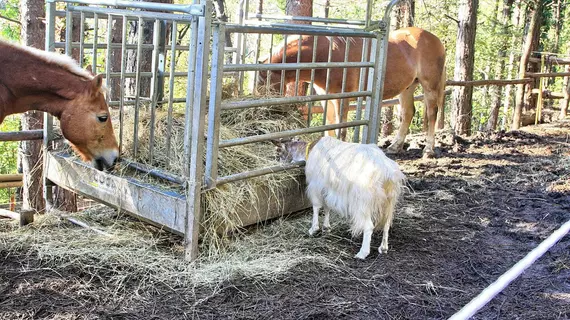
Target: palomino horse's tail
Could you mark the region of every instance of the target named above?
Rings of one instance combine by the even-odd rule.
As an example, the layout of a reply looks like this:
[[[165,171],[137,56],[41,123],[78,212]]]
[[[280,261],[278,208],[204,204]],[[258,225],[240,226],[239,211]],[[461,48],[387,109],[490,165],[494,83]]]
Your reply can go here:
[[[445,124],[444,117],[444,103],[445,97],[446,77],[447,79],[446,73],[445,56],[442,58],[444,59],[443,66],[441,71],[440,80],[438,91],[438,99],[437,101],[438,109],[437,122],[436,120],[437,125],[437,129],[443,129]]]

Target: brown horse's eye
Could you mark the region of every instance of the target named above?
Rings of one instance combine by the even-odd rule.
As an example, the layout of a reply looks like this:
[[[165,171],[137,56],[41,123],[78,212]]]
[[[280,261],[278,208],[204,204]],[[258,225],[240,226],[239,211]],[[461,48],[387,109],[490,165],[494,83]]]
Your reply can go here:
[[[97,117],[99,121],[99,122],[103,123],[107,121],[108,119],[108,115],[100,115],[102,116],[97,116]]]

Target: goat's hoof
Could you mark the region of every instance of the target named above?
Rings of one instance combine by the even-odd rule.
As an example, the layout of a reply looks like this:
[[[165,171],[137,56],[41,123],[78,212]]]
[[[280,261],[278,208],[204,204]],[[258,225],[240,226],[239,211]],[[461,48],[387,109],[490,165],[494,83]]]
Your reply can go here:
[[[311,227],[308,232],[310,236],[316,235],[315,234],[319,229],[319,227]]]
[[[363,260],[369,255],[369,252],[365,252],[362,251],[358,252],[355,256],[355,258]]]
[[[379,251],[380,254],[386,254],[388,252],[388,248],[387,246],[385,247],[379,247],[378,251]]]
[[[331,231],[331,226],[329,225],[327,226],[323,225],[323,227],[322,231],[328,233]]]

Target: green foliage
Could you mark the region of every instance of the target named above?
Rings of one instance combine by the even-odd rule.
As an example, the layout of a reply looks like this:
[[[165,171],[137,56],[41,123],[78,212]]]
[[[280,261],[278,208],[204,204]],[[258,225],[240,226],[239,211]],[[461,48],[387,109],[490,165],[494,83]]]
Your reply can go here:
[[[18,24],[14,22],[10,21],[6,19],[0,19],[0,38],[2,38],[17,41],[20,37],[20,28]],[[14,20],[19,21],[19,0],[2,0],[0,3],[0,15],[6,18]]]
[[[0,142],[0,174],[13,174],[17,172],[17,162],[18,142]],[[11,116],[6,118],[0,126],[0,132],[13,131],[19,131],[20,123],[20,116]],[[4,189],[0,189],[0,204],[9,202],[10,192],[14,190]]]

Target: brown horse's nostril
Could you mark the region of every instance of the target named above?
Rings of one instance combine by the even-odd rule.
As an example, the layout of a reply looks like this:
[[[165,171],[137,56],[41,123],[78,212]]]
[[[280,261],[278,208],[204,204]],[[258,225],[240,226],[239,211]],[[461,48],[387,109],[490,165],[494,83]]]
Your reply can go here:
[[[117,158],[113,159],[113,162],[111,163],[107,162],[107,160],[103,157],[99,157],[95,159],[93,164],[96,169],[102,171],[111,171],[114,167],[118,160]]]

